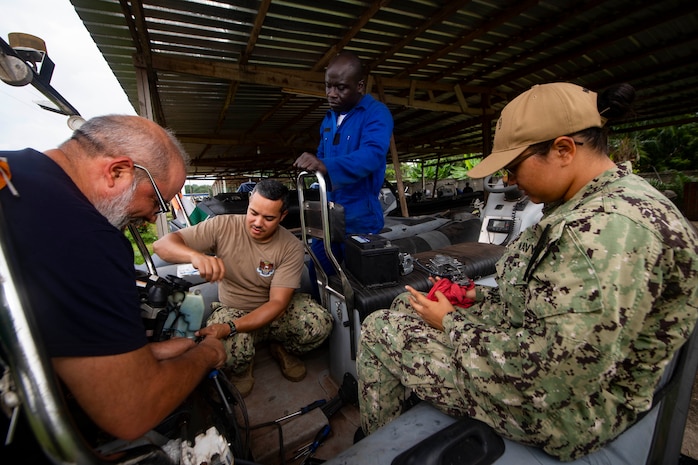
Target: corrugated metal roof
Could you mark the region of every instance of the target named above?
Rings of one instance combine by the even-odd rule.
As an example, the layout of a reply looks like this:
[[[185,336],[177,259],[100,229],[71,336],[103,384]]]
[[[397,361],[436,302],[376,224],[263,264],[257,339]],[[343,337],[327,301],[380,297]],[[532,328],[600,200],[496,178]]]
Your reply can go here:
[[[698,2],[686,0],[638,0],[458,1],[402,0],[398,1],[316,0],[70,0],[135,108],[139,110],[138,73],[149,86],[155,121],[174,130],[192,156],[192,175],[225,175],[260,170],[270,174],[290,171],[291,164],[303,150],[316,150],[319,124],[327,108],[324,92],[324,68],[332,55],[345,48],[358,54],[370,70],[369,90],[387,103],[394,116],[396,148],[401,161],[482,152],[490,142],[488,130],[507,100],[537,83],[568,80],[598,91],[621,82],[629,82],[639,91],[636,115],[624,123],[646,124],[650,121],[696,120],[698,109]]]

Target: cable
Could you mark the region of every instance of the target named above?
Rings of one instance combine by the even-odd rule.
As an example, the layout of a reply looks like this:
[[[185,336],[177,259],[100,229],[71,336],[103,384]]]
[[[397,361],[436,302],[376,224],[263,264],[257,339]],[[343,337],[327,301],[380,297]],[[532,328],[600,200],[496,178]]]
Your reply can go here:
[[[280,423],[276,421],[271,421],[252,426],[248,429],[251,430],[259,429],[263,427],[271,426],[275,426],[278,430],[279,444],[279,451],[280,463],[281,465],[285,464],[285,456],[283,436],[282,428]]]
[[[245,431],[244,440],[241,445],[241,451],[245,457],[250,456],[250,429],[248,412],[244,400],[239,391],[229,379],[227,376],[222,376],[217,379],[221,380],[230,393],[234,398],[239,407],[243,419],[243,423],[242,427]],[[232,418],[230,421],[239,426],[235,418]],[[236,428],[236,435],[239,436],[239,433]]]

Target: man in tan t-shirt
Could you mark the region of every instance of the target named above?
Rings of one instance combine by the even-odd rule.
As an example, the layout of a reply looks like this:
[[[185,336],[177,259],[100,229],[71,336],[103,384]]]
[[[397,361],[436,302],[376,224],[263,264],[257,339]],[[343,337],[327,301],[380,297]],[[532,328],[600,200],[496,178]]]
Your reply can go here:
[[[288,212],[288,189],[277,181],[263,180],[257,184],[251,194],[246,215],[226,215],[216,216],[196,225],[168,234],[154,243],[154,250],[162,259],[174,263],[191,263],[207,281],[218,282],[219,302],[212,303],[213,313],[199,334],[223,337],[227,353],[226,368],[232,374],[231,379],[243,396],[249,394],[253,386],[253,362],[256,344],[269,339],[271,354],[279,363],[285,377],[292,381],[301,381],[306,375],[305,364],[295,356],[316,348],[326,339],[332,328],[332,316],[309,295],[294,292],[300,286],[304,257],[303,245],[292,233],[279,225]]]

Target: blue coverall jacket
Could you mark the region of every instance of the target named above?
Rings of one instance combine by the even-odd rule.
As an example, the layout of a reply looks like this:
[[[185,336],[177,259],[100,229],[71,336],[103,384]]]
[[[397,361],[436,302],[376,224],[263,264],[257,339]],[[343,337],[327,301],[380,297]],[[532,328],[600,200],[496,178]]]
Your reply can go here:
[[[379,194],[384,181],[387,154],[393,129],[393,120],[389,109],[367,93],[360,101],[345,117],[340,126],[336,127],[337,115],[332,109],[328,111],[321,125],[320,132],[321,138],[316,156],[326,165],[330,183],[328,199],[342,205],[345,210],[345,219],[346,233],[379,233],[384,224],[382,208],[379,199]]]

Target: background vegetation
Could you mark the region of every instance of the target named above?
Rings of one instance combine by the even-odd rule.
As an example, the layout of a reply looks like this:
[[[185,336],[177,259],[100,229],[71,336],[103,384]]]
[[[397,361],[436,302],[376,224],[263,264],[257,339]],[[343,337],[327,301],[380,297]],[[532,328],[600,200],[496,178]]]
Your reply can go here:
[[[683,200],[684,185],[689,182],[698,181],[697,177],[683,173],[687,171],[698,171],[698,122],[675,126],[665,127],[614,135],[609,138],[611,157],[615,162],[632,161],[634,172],[643,174],[660,191],[672,190],[676,195],[674,202],[681,207]],[[428,182],[433,181],[438,167],[438,179],[450,178],[457,181],[467,179],[467,171],[481,160],[475,154],[464,154],[459,156],[438,160],[401,164],[401,172],[404,182],[417,182],[423,178]],[[396,179],[393,165],[389,165],[386,171],[386,178],[392,181]],[[660,176],[659,173],[669,173],[671,176]],[[647,176],[655,173],[656,177]]]
[[[211,185],[189,184],[185,184],[184,189],[184,194],[206,194],[210,196],[212,195]]]
[[[684,187],[686,183],[698,181],[697,177],[684,173],[688,171],[698,171],[698,123],[689,123],[683,125],[651,129],[614,135],[609,140],[611,155],[615,162],[632,161],[634,172],[643,174],[655,188],[661,191],[671,191],[676,195],[671,199],[681,208],[683,204]],[[438,179],[447,179],[462,180],[467,179],[467,171],[481,160],[478,154],[464,154],[453,157],[449,157],[441,160],[428,160],[421,162],[401,163],[402,180],[406,182],[417,182],[424,178],[428,182],[434,180],[438,165]],[[147,224],[139,228],[139,232],[152,253],[152,242],[157,239],[156,227],[152,224]],[[186,194],[212,194],[210,185],[187,184],[184,188]],[[386,179],[392,181],[396,179],[393,164],[386,166]],[[127,231],[133,245],[137,264],[143,264],[143,258]]]
[[[157,238],[157,228],[155,224],[147,223],[137,228],[139,233],[142,237],[150,253],[152,254],[152,244]],[[191,184],[185,184],[184,191],[187,194],[199,194],[211,196],[212,195],[211,186],[209,185]],[[144,259],[140,251],[136,245],[128,229],[125,234],[131,243],[134,251],[135,264],[144,264]],[[172,218],[171,214],[168,214],[168,220]]]
[[[137,228],[151,255],[153,254],[152,245],[153,242],[158,239],[157,234],[157,228],[155,224],[147,223]],[[129,230],[128,229],[124,232],[131,243],[134,253],[134,260],[135,264],[139,265],[144,263],[144,258],[136,244]]]

